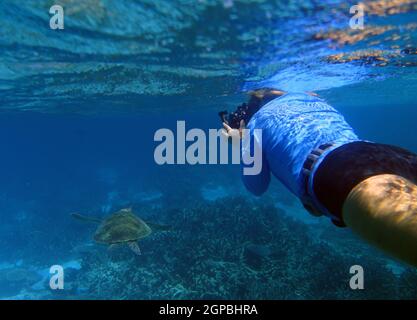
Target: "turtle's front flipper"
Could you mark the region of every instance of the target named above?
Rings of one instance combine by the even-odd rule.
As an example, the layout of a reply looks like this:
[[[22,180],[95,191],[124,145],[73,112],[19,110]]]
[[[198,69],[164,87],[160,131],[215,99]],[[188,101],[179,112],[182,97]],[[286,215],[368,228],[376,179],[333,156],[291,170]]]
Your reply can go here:
[[[72,213],[69,215],[75,219],[85,222],[97,223],[98,224],[102,222],[102,220],[97,218],[86,216],[82,215],[78,213]]]
[[[141,255],[142,254],[138,242],[134,241],[136,242],[129,242],[128,245],[131,250],[137,255]]]

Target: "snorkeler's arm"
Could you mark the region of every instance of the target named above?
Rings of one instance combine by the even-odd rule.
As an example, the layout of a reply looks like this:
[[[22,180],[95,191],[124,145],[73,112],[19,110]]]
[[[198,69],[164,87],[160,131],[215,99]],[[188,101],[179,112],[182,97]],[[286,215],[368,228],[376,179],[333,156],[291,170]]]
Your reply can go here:
[[[265,156],[263,154],[262,159],[262,167],[260,173],[256,175],[245,175],[243,170],[245,167],[245,165],[242,165],[242,179],[246,189],[256,196],[260,196],[267,190],[271,180],[271,176],[270,169]]]
[[[397,175],[383,174],[366,179],[356,186],[349,194],[344,203],[343,210],[343,218],[345,222],[351,229],[369,242],[373,244],[395,257],[413,265],[417,267],[417,186],[409,180]]]
[[[240,138],[241,140],[243,133],[244,128],[245,130],[245,124],[244,120],[241,120],[239,129],[234,129],[230,127],[228,123],[224,122],[223,121],[223,125],[222,134],[227,138],[231,138],[233,139],[229,139],[230,142],[237,141],[241,142],[240,141]],[[234,139],[232,138],[236,138],[236,140],[232,140]]]
[[[261,195],[267,190],[271,180],[271,173],[265,152],[263,151],[261,138],[252,130],[250,130],[249,136],[243,138],[244,141],[242,145],[242,179],[247,190],[257,196]],[[252,156],[252,163],[247,164],[245,160],[249,158],[248,156]],[[244,139],[248,137],[248,141]],[[258,159],[260,155],[262,159]]]
[[[242,160],[242,179],[244,184],[248,191],[249,191],[255,195],[258,196],[262,195],[268,188],[271,178],[270,170],[264,153],[261,150],[262,154],[262,160],[260,169],[258,174],[254,175],[246,174],[244,169],[248,169],[255,164],[251,164],[247,165]],[[240,129],[235,129],[231,128],[227,123],[223,123],[223,128],[222,133],[232,144],[235,148],[240,148],[240,141],[246,128],[244,121],[242,120],[240,123]],[[245,148],[242,148],[242,153],[249,152],[253,155],[254,153],[254,149],[262,150],[259,145],[258,140],[254,136],[252,130],[249,137],[250,141],[249,149]]]

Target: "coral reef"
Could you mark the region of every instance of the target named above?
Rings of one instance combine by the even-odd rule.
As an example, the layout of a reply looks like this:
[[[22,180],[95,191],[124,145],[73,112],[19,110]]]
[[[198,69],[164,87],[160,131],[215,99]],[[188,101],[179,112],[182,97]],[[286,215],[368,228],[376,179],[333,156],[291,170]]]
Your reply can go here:
[[[240,197],[231,197],[212,202],[196,201],[181,209],[164,210],[156,207],[149,215],[169,223],[173,231],[156,233],[142,241],[142,256],[134,256],[125,247],[110,253],[104,250],[83,253],[82,266],[76,281],[80,292],[84,292],[84,298],[107,299],[293,299],[359,299],[416,298],[417,272],[408,268],[398,277],[389,269],[385,256],[375,254],[346,232],[339,232],[340,243],[331,243],[327,239],[334,239],[334,235],[327,237],[314,228],[293,220],[271,204],[263,204]],[[366,271],[366,290],[353,291],[349,287],[349,267],[355,264],[361,264]]]
[[[23,287],[29,287],[34,284],[41,279],[40,275],[39,275],[34,271],[25,268],[17,267],[9,267],[11,268],[0,269],[0,297],[18,294]]]

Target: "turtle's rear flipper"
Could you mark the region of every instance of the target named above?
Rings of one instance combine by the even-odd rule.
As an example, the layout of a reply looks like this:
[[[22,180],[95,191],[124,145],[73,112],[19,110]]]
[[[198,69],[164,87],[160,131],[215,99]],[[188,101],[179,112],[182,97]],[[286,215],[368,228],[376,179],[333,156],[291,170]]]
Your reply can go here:
[[[136,242],[129,242],[128,245],[131,250],[137,255],[142,255],[141,250],[138,243]]]
[[[85,216],[78,213],[72,213],[69,215],[73,218],[83,222],[98,223],[98,224],[102,222],[102,220],[94,217]]]

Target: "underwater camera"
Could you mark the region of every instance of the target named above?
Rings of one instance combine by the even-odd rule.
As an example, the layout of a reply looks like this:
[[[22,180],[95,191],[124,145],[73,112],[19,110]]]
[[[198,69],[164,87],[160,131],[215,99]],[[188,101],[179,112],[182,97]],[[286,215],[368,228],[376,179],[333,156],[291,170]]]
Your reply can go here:
[[[227,112],[229,111],[220,111],[218,114],[223,124],[224,123],[228,123],[227,117],[229,113]]]
[[[249,105],[247,103],[243,103],[237,107],[236,111],[230,113],[227,111],[222,111],[218,113],[222,123],[226,123],[227,124],[231,127],[237,129],[240,127],[240,123],[243,119],[246,123],[252,114],[260,108],[252,108],[252,110],[249,109]]]

